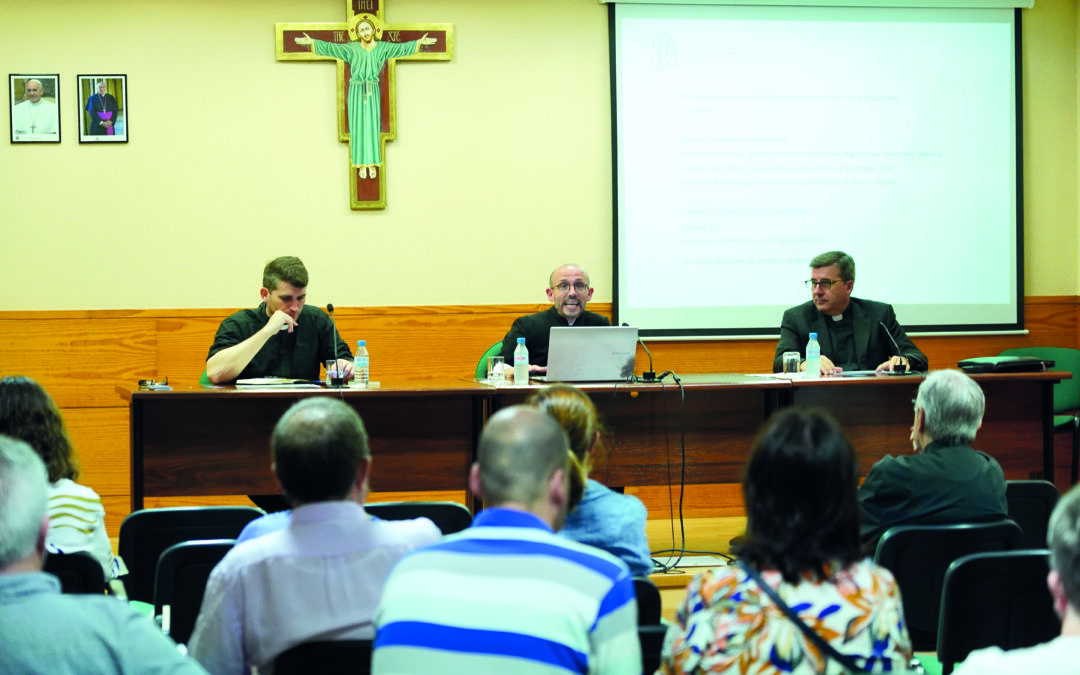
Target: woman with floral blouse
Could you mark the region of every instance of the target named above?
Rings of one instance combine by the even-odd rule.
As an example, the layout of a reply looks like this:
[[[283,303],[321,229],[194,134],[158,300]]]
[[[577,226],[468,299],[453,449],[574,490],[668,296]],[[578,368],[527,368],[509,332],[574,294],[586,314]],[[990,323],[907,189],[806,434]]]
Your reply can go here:
[[[891,574],[860,554],[857,491],[858,465],[853,449],[836,422],[825,413],[790,407],[773,416],[758,436],[747,467],[743,487],[747,516],[747,535],[739,553],[743,564],[756,571],[803,622],[833,647],[868,672],[905,671],[913,652],[904,621],[899,590]],[[666,637],[660,674],[741,673],[804,673],[827,674],[847,672],[840,662],[819,650],[743,568],[733,565],[708,571],[695,577]]]

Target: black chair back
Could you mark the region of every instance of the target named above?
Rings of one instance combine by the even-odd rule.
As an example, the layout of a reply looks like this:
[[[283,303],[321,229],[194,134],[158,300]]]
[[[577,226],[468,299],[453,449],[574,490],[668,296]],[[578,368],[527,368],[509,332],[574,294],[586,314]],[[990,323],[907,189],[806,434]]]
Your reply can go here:
[[[74,594],[103,594],[105,590],[105,578],[104,571],[100,563],[90,554],[83,552],[74,552],[70,553],[47,553],[43,570],[59,578],[63,593]]]
[[[937,644],[937,657],[943,665],[943,673],[950,673],[955,663],[963,662],[973,650],[994,646],[1007,650],[1031,646],[1051,640],[1060,633],[1061,625],[1053,609],[1052,599],[1046,584],[1050,552],[1044,549],[981,553],[965,556],[953,562],[946,573],[940,611],[940,627]]]
[[[433,521],[444,535],[455,533],[468,528],[472,522],[472,514],[467,507],[457,502],[445,501],[417,501],[415,502],[386,502],[365,504],[364,509],[371,515],[384,520],[402,520],[426,517]]]
[[[648,577],[640,576],[634,576],[633,581],[637,605],[639,626],[660,624],[662,605],[660,592],[656,585]]]
[[[1009,518],[1018,524],[1024,532],[1025,548],[1034,549],[1044,549],[1047,545],[1047,529],[1050,516],[1060,496],[1055,484],[1041,480],[1011,480],[1006,482],[1006,498]]]
[[[130,573],[124,578],[126,591],[130,600],[152,603],[154,599],[154,585],[158,561],[162,553],[173,544],[185,541],[209,539],[235,539],[247,523],[265,514],[262,510],[247,506],[207,506],[149,509],[133,512],[125,518],[121,526],[119,540],[119,553]]]
[[[660,668],[662,649],[667,627],[661,624],[639,626],[638,633],[641,650],[643,668],[642,672],[648,674],[654,673]]]
[[[177,644],[186,644],[190,638],[199,612],[209,576],[213,569],[235,544],[235,539],[213,539],[182,542],[169,547],[160,556],[155,576],[154,613],[156,617],[162,617],[162,628]]]
[[[879,542],[874,562],[892,571],[902,594],[904,614],[915,651],[933,651],[936,647],[942,589],[946,570],[954,560],[971,553],[1015,550],[1023,547],[1023,532],[1012,520],[1001,520],[993,523],[894,527],[886,531]]]
[[[298,645],[284,652],[275,659],[274,675],[367,675],[371,672],[372,640],[343,640],[341,641],[309,642]]]

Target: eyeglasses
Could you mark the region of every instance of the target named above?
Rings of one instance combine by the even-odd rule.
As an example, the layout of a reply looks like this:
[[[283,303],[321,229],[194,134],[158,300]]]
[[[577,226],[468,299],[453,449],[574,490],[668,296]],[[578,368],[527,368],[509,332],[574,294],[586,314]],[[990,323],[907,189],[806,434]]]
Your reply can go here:
[[[138,380],[138,385],[139,389],[144,391],[149,390],[169,390],[167,375],[160,378],[156,378],[142,379]]]
[[[824,279],[816,281],[812,279],[809,279],[804,282],[808,290],[814,290],[815,287],[820,287],[822,290],[827,291],[835,284],[843,284],[845,280],[836,280]]]
[[[567,293],[572,287],[578,294],[583,294],[588,291],[588,287],[585,283],[579,282],[572,284],[574,285],[564,282],[552,287],[562,293]]]

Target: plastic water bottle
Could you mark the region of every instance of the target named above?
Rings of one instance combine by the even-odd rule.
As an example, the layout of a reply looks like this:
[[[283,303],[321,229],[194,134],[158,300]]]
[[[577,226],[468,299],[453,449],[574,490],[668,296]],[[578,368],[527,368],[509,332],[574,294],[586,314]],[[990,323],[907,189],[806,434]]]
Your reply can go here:
[[[367,387],[369,383],[369,354],[366,345],[366,340],[358,340],[356,352],[354,358],[354,386]]]
[[[514,381],[515,385],[528,384],[529,376],[529,361],[528,350],[526,346],[524,337],[517,337],[517,346],[514,352]]]
[[[806,377],[812,379],[820,377],[820,346],[817,337],[817,333],[813,332],[809,334],[809,339],[806,349],[806,367],[805,371]]]

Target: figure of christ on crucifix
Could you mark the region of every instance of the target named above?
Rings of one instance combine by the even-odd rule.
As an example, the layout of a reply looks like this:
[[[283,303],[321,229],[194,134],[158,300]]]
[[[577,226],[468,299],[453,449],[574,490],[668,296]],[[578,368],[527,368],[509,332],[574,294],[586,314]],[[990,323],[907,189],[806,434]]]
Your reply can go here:
[[[305,34],[294,39],[297,45],[310,46],[314,53],[342,60],[349,64],[351,74],[347,99],[350,142],[350,158],[352,166],[357,168],[359,179],[377,178],[377,169],[382,163],[380,151],[381,103],[379,75],[388,59],[415,54],[422,45],[433,45],[437,41],[426,33],[417,40],[395,43],[381,41],[382,30],[375,16],[368,14],[357,14],[349,22],[348,34],[354,41],[341,44],[314,39]]]
[[[452,59],[453,43],[453,24],[435,23],[388,25],[382,17],[385,0],[346,0],[346,23],[297,23],[275,24],[277,60],[320,61],[336,61],[338,65],[338,127],[339,139],[350,144],[349,173],[351,208],[358,210],[386,208],[386,143],[396,138],[395,64],[399,61],[448,61]]]

